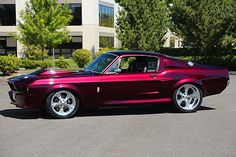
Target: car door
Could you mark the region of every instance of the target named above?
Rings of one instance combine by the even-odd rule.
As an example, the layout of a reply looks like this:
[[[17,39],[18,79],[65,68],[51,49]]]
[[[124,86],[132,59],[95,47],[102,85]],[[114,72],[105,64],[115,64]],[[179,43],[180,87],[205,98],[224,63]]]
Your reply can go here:
[[[143,56],[125,56],[128,57],[139,58],[134,61],[133,65],[130,64],[125,71],[124,69],[121,69],[119,73],[113,72],[115,73],[109,73],[109,71],[113,71],[117,65],[120,66],[121,64],[122,57],[115,63],[111,67],[108,72],[102,75],[101,80],[100,89],[101,101],[103,105],[124,105],[131,104],[144,103],[155,102],[158,98],[159,90],[158,85],[159,87],[159,82],[157,79],[157,72],[159,63],[159,59],[157,57]],[[142,60],[146,62],[146,68],[144,65],[143,69],[140,65]],[[141,71],[139,71],[139,66],[141,67]],[[140,63],[136,62],[140,59]]]

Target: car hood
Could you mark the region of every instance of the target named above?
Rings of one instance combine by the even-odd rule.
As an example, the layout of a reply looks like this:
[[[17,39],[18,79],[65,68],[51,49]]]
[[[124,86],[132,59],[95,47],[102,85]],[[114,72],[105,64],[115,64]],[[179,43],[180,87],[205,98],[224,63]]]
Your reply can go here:
[[[93,73],[92,72],[84,71],[74,71],[58,70],[42,69],[37,71],[36,71],[30,74],[31,75],[33,75],[41,77],[56,77],[71,76],[75,75],[78,76],[78,75],[83,76],[93,75]]]
[[[82,76],[87,76],[94,75],[94,73],[86,71],[73,71],[59,70],[41,69],[29,74],[16,76],[9,79],[8,78],[8,82],[12,83],[23,82],[26,84],[38,79],[56,78],[66,77],[70,77],[77,76],[75,77]]]

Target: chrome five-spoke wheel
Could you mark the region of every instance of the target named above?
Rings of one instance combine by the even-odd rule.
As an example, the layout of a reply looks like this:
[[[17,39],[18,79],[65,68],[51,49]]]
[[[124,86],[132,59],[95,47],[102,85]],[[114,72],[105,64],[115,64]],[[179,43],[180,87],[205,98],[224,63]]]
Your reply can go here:
[[[56,118],[67,118],[71,117],[75,114],[78,109],[79,101],[77,97],[71,91],[67,90],[60,90],[52,93],[47,97],[46,104],[47,109],[50,115]]]
[[[201,104],[202,102],[202,93],[201,89],[200,89],[196,86],[192,84],[184,84],[175,90],[173,98],[174,99],[174,103],[177,109],[178,109],[183,112],[192,112],[197,110]]]

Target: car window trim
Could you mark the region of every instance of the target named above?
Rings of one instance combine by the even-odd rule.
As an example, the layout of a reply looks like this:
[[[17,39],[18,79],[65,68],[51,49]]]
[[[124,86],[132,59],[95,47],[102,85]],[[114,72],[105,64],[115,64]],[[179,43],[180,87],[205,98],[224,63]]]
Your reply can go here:
[[[114,65],[112,64],[116,62],[116,61],[119,57],[119,56],[111,53],[107,53],[107,54],[115,56],[117,58],[113,58],[115,59],[105,68],[104,69],[100,74],[104,74],[104,72],[108,71],[106,70],[110,68],[110,66]]]
[[[115,74],[115,72],[111,73],[109,73],[109,72],[113,66],[114,65],[118,62],[119,62],[118,67],[120,66],[121,61],[121,57],[120,57],[114,62],[115,63],[111,65],[108,69],[105,74]]]
[[[159,71],[160,59],[158,56],[150,55],[136,54],[135,55],[131,54],[126,54],[119,56],[118,56],[114,54],[114,55],[118,57],[118,59],[114,59],[114,61],[110,64],[112,64],[109,68],[102,72],[105,72],[103,74],[109,75],[108,71],[109,71],[111,66],[118,60],[122,58],[123,57],[132,56],[136,57],[134,56],[139,56],[150,57],[157,58],[157,62],[158,60],[156,70],[155,72],[145,72],[148,73],[157,73]],[[142,73],[138,72],[140,73],[127,73],[130,74],[146,74],[144,72]]]

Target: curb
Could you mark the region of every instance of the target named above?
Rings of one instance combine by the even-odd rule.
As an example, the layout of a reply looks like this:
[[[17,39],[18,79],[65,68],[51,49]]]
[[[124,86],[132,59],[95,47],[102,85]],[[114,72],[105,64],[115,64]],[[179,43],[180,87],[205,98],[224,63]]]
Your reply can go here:
[[[229,71],[229,75],[236,75],[236,71]]]

